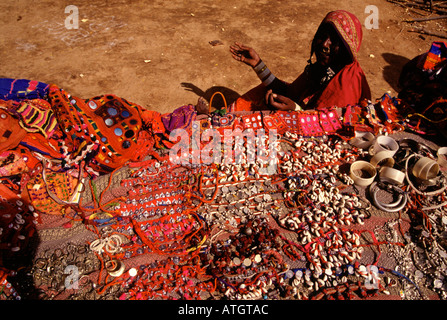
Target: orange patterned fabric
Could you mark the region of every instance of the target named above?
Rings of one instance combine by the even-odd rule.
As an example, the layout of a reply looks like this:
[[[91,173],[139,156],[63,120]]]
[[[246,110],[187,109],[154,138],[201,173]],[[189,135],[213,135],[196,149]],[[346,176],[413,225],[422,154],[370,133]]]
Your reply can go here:
[[[8,107],[17,102],[11,101],[6,101],[0,100],[0,152],[6,151],[10,149],[15,148],[26,135],[28,133],[19,125],[19,120],[8,112],[7,111]]]
[[[358,59],[357,58],[357,54],[360,48],[362,40],[363,35],[362,30],[362,26],[359,20],[356,16],[349,12],[342,10],[336,10],[328,13],[322,22],[322,23],[329,23],[333,25],[336,29],[338,33],[345,43],[350,51],[354,60]]]
[[[69,207],[64,202],[70,203],[75,199],[71,198],[76,194],[76,188],[78,185],[78,180],[71,175],[64,172],[56,172],[50,171],[43,177],[42,172],[33,177],[27,184],[27,188],[31,203],[38,212],[55,215],[63,215]]]
[[[104,95],[84,100],[76,97],[72,97],[63,90],[52,84],[49,90],[49,99],[58,120],[59,126],[66,136],[65,141],[66,152],[72,161],[77,162],[86,159],[93,168],[101,172],[108,172],[121,166],[129,160],[139,161],[144,153],[141,149],[143,144],[148,152],[154,144],[147,145],[148,139],[144,139],[141,146],[138,140],[140,130],[142,130],[144,124],[142,118],[143,108],[122,98],[112,95]],[[153,118],[159,117],[159,113],[144,112],[144,120],[148,122]],[[157,122],[152,120],[151,125],[157,126]]]

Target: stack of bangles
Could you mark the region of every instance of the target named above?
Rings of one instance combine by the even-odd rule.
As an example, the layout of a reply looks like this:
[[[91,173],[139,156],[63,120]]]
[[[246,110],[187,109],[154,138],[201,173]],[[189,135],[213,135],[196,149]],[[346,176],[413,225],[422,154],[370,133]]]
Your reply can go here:
[[[273,74],[262,60],[252,69],[255,71],[259,78],[265,86],[267,86],[271,84],[274,80],[276,78],[274,74]]]
[[[106,251],[113,254],[120,250],[121,245],[123,241],[120,235],[116,234],[114,234],[104,239],[97,239],[93,241],[90,245],[91,250],[100,254]]]
[[[375,206],[379,209],[388,212],[398,212],[405,208],[406,204],[410,200],[408,192],[413,191],[417,194],[424,196],[435,196],[441,194],[447,188],[444,175],[439,175],[441,169],[447,162],[444,155],[447,154],[447,149],[440,148],[437,153],[438,160],[435,159],[434,150],[423,144],[410,139],[403,139],[399,142],[388,136],[380,136],[373,138],[371,134],[367,135],[357,135],[350,144],[369,150],[368,152],[371,157],[370,161],[358,160],[351,164],[350,175],[356,185],[360,186],[369,187],[369,194]],[[378,194],[380,190],[391,192],[394,198],[393,202],[389,203],[382,202]],[[441,204],[424,208],[424,210],[439,208],[447,203],[447,202]],[[401,187],[406,183],[410,189],[404,192]],[[396,163],[399,168],[393,168]],[[428,191],[427,190],[436,188],[437,189]],[[378,175],[379,179],[375,179]],[[418,187],[414,184],[418,183]]]
[[[266,87],[270,85],[276,78],[276,77],[269,69],[263,61],[261,60],[253,69],[256,73],[258,77]],[[301,111],[303,110],[296,102],[295,104],[295,110],[293,111]]]

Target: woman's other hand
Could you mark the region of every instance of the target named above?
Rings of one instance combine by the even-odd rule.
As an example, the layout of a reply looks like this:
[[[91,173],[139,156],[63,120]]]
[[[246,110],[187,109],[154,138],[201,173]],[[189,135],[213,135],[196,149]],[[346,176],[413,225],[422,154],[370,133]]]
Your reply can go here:
[[[259,56],[256,52],[255,50],[240,43],[236,42],[235,43],[235,44],[230,46],[230,51],[232,55],[232,56],[235,60],[240,61],[252,67],[255,67],[260,61],[261,60]]]
[[[295,110],[296,106],[296,103],[292,100],[291,99],[281,95],[275,94],[272,90],[268,90],[266,94],[266,101],[267,105],[269,105],[279,110],[286,111],[291,111]]]

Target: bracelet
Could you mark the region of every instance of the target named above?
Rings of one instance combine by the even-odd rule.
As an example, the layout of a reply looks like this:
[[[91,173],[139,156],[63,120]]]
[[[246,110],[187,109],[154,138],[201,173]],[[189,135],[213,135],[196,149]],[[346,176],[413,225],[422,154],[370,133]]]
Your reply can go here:
[[[303,111],[302,107],[298,104],[296,103],[295,102],[295,107],[294,111]]]
[[[393,158],[394,152],[390,151],[381,151],[377,153],[371,158],[370,162],[374,167],[381,166],[386,166],[391,167],[394,165],[395,161]]]
[[[355,131],[355,137],[350,140],[349,143],[354,146],[361,149],[367,149],[371,146],[373,142],[375,137],[374,136],[371,132],[361,132],[357,131],[356,133]]]
[[[125,266],[123,262],[119,260],[113,259],[114,260],[107,261],[105,265],[106,269],[109,274],[110,275],[114,277],[118,277],[122,275],[124,272]]]
[[[392,138],[388,136],[378,136],[372,146],[370,147],[369,152],[371,156],[373,156],[378,153],[382,151],[386,151],[390,152],[391,156],[395,154],[399,148],[399,144]]]
[[[406,206],[408,199],[407,195],[400,189],[399,188],[392,185],[390,185],[391,189],[399,193],[398,199],[395,202],[391,203],[383,203],[378,200],[377,194],[380,189],[377,184],[377,182],[373,182],[370,187],[369,191],[373,201],[374,205],[381,210],[387,212],[397,212],[401,210]]]
[[[262,60],[252,69],[255,71],[259,78],[265,86],[267,86],[271,84],[274,80],[276,78]]]
[[[430,158],[426,157],[423,157],[418,160],[417,161],[413,168],[412,172],[415,177],[420,179],[423,180],[429,180],[434,178],[438,175],[439,171],[439,164],[434,160]]]
[[[260,61],[254,68],[253,66],[253,70],[257,73],[261,71],[262,69],[266,67],[265,63],[261,60]]]
[[[443,186],[438,189],[433,191],[427,192],[420,191],[412,182],[410,178],[410,176],[408,172],[410,159],[414,158],[418,154],[413,154],[406,159],[405,166],[405,171],[406,179],[410,187],[417,193],[421,195],[428,196],[433,196],[438,195],[445,191],[447,187],[445,183],[445,180],[441,185]],[[440,176],[443,177],[445,176]]]
[[[104,245],[105,247],[105,242],[100,239],[95,239],[90,245],[90,250],[100,253],[104,252],[103,251]]]
[[[447,147],[442,147],[438,149],[437,154],[437,160],[438,164],[442,167],[447,167]]]
[[[381,168],[379,172],[381,181],[396,185],[401,185],[404,183],[405,177],[405,173],[396,169],[386,166],[385,166]]]
[[[374,180],[376,176],[377,172],[375,167],[370,163],[365,161],[359,160],[361,161],[355,161],[355,162],[351,164],[350,171],[350,176],[353,180],[355,185],[362,186],[367,186],[371,184]],[[364,173],[368,174],[370,176],[368,177],[364,177]],[[359,171],[361,172],[359,175]]]

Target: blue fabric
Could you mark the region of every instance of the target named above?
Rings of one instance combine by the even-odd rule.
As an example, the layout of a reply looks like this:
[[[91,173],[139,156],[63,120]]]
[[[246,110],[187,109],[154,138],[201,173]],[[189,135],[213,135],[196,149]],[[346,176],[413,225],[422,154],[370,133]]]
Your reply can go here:
[[[26,99],[45,99],[48,94],[49,84],[32,80],[22,79],[0,78],[0,100],[11,100],[20,101]]]

